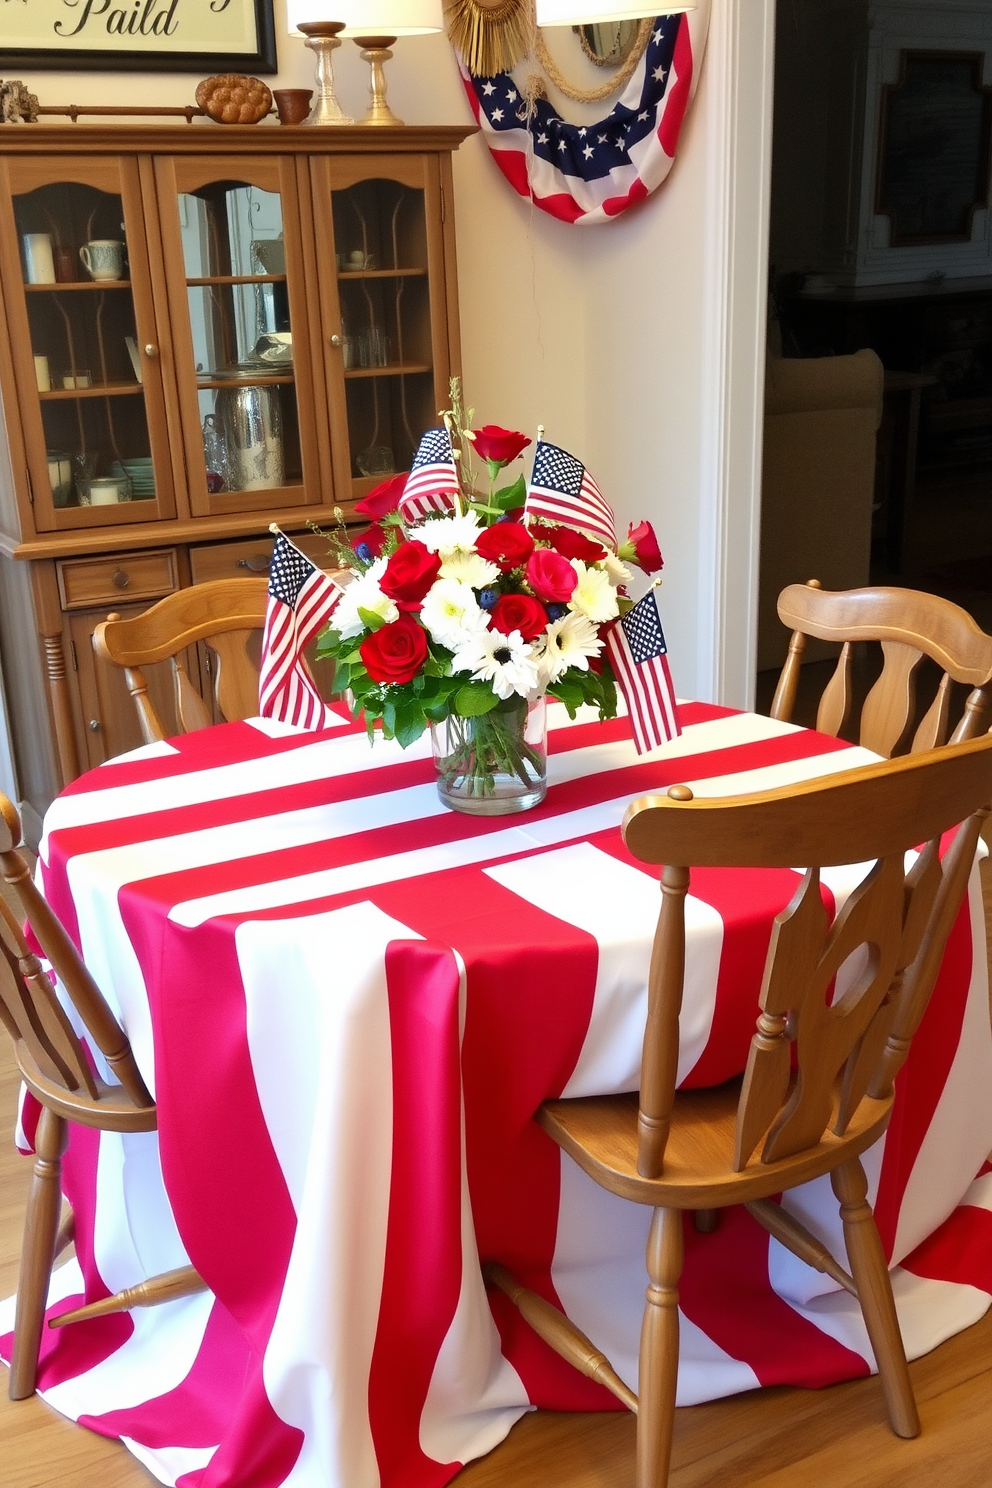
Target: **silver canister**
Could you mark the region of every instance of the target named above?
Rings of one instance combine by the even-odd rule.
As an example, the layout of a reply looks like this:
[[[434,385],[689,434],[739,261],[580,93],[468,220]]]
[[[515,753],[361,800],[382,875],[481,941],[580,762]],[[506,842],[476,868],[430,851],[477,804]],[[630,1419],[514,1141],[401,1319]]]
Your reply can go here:
[[[281,411],[277,387],[246,383],[242,386],[219,389],[217,408],[226,446],[226,485],[232,491],[274,488],[284,484],[284,454]]]

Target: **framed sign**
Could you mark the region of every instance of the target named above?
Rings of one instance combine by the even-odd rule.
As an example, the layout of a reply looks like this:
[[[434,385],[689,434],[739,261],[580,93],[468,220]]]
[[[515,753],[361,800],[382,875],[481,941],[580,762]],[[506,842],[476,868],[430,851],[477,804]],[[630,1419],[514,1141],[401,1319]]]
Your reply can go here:
[[[16,70],[158,71],[206,73],[228,71],[273,74],[277,69],[272,0],[23,0],[3,5],[0,46],[0,74]]]

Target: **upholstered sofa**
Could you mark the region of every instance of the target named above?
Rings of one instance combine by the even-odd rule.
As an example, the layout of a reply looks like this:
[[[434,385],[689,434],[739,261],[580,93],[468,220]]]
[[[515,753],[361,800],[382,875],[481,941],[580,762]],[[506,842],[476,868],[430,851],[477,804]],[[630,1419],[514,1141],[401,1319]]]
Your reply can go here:
[[[826,589],[846,589],[868,583],[876,455],[876,435],[882,415],[883,367],[873,350],[820,358],[782,358],[770,344],[766,368],[757,669],[782,665],[790,638],[776,616],[777,594],[788,584],[817,577]],[[823,643],[810,642],[807,661],[829,654]]]

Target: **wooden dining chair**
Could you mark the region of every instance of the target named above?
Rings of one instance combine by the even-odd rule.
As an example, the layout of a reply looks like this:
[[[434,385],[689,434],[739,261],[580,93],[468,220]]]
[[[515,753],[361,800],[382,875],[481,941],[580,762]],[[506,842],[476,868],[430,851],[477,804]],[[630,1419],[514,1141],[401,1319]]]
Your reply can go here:
[[[258,711],[258,664],[250,652],[254,634],[264,628],[268,596],[268,580],[262,576],[209,581],[176,591],[130,619],[113,615],[96,627],[93,642],[97,654],[124,669],[128,690],[135,703],[143,739],[148,743],[165,739],[169,733],[152,703],[142,668],[163,661],[171,662],[176,716],[182,733],[208,726],[213,720],[209,707],[190,679],[185,660],[186,650],[200,641],[206,642],[212,654],[212,680],[214,697],[221,716],[229,722],[256,715]]]
[[[947,742],[952,685],[960,682],[972,689],[950,741],[959,742],[987,731],[992,721],[992,637],[981,631],[967,612],[946,599],[919,591],[887,586],[831,592],[822,590],[816,579],[784,588],[778,599],[778,616],[793,633],[772,704],[771,717],[791,721],[807,636],[842,644],[837,666],[819,702],[816,729],[838,737],[847,725],[854,701],[852,681],[853,648],[857,642],[880,642],[883,655],[883,670],[865,700],[860,717],[860,744],[885,758],[899,753],[924,751]],[[916,689],[919,669],[928,657],[943,672],[931,704],[914,732],[917,709]]]
[[[637,1488],[663,1488],[668,1480],[678,1366],[678,1285],[683,1259],[683,1211],[708,1212],[741,1203],[782,1245],[835,1280],[858,1299],[878,1366],[891,1426],[899,1436],[915,1436],[920,1428],[881,1241],[866,1197],[867,1182],[859,1157],[885,1130],[892,1110],[893,1084],[929,999],[947,939],[965,892],[981,825],[992,799],[992,737],[744,797],[695,799],[686,785],[634,801],[624,817],[626,847],[644,864],[662,865],[660,913],[651,963],[640,1094],[548,1101],[536,1115],[541,1126],[598,1184],[619,1197],[652,1207],[637,1395],[620,1379],[606,1357],[563,1314],[495,1264],[486,1271],[551,1347],[637,1412]],[[675,1092],[686,943],[685,902],[693,866],[785,867],[810,864],[772,930],[759,1000],[760,1010],[744,1076],[719,1088]],[[840,1206],[849,1270],[772,1196],[827,1173]],[[832,921],[819,892],[821,866],[872,862],[873,866]],[[833,989],[835,974],[863,946],[852,984]],[[963,822],[942,861],[938,853],[940,834]],[[923,841],[927,843],[907,873],[904,854]]]
[[[34,1394],[47,1295],[55,1259],[73,1241],[72,1215],[62,1225],[61,1161],[68,1144],[69,1121],[107,1131],[144,1132],[156,1129],[156,1108],[139,1071],[126,1036],[62,926],[32,881],[30,870],[20,851],[21,827],[16,807],[0,792],[0,869],[28,918],[33,933],[85,1027],[88,1042],[104,1056],[119,1084],[100,1079],[45,971],[6,901],[0,897],[0,1019],[11,1034],[21,1078],[42,1106],[35,1141],[36,1160],[28,1200],[17,1295],[9,1396],[14,1401]],[[57,1328],[92,1317],[170,1301],[205,1289],[205,1283],[191,1265],[160,1275],[97,1302],[63,1313],[48,1324]]]

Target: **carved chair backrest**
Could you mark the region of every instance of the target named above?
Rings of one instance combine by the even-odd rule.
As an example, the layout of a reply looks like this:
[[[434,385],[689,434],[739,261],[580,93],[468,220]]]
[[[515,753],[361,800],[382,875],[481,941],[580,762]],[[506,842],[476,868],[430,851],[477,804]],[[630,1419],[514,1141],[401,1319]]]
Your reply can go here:
[[[774,718],[791,719],[807,635],[842,644],[836,668],[820,700],[816,728],[837,737],[845,727],[853,705],[852,666],[854,644],[868,640],[882,644],[883,670],[864,702],[860,722],[860,744],[885,758],[902,752],[922,752],[947,742],[952,685],[959,682],[972,688],[951,742],[974,738],[992,723],[992,637],[981,631],[967,612],[945,599],[919,591],[882,587],[833,592],[821,590],[816,580],[789,586],[778,597],[778,617],[794,632],[770,712]],[[939,666],[943,673],[932,701],[914,733],[918,671],[927,657]]]
[[[252,716],[258,712],[258,633],[264,628],[269,584],[263,576],[211,581],[174,592],[139,615],[124,619],[112,615],[95,630],[93,643],[97,653],[125,670],[128,688],[136,704],[143,735],[147,743],[166,738],[166,730],[149,697],[142,667],[168,660],[172,666],[176,717],[183,733],[212,723],[210,710],[188,675],[185,657],[188,648],[203,640],[214,654],[211,668],[213,693],[221,716],[230,721]]]
[[[626,845],[643,862],[662,865],[662,901],[651,964],[641,1080],[638,1171],[645,1177],[660,1177],[674,1099],[685,953],[685,901],[692,866],[808,868],[789,906],[776,918],[766,960],[759,1015],[740,1097],[733,1165],[740,1171],[763,1140],[760,1161],[771,1162],[817,1145],[828,1126],[842,1136],[865,1094],[886,1100],[933,989],[945,944],[964,895],[982,823],[992,800],[992,735],[976,740],[750,796],[694,799],[688,786],[673,786],[667,797],[642,797],[627,810],[623,828]],[[869,862],[874,864],[834,918],[825,908],[820,890],[820,868]],[[938,851],[942,834],[962,823],[942,860]],[[907,873],[904,854],[926,843]]]
[[[21,825],[15,806],[0,792],[0,870],[14,892],[38,942],[85,1027],[94,1048],[102,1053],[137,1108],[150,1109],[154,1104],[137,1067],[127,1037],[81,959],[70,937],[33,882],[28,865],[20,851]],[[46,973],[5,900],[0,902],[0,1016],[14,1039],[21,1040],[44,1075],[72,1092],[84,1092],[95,1100],[99,1091],[84,1051]]]

